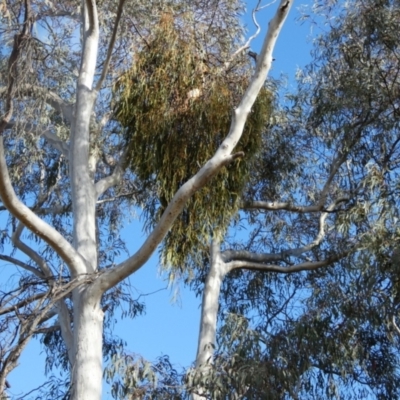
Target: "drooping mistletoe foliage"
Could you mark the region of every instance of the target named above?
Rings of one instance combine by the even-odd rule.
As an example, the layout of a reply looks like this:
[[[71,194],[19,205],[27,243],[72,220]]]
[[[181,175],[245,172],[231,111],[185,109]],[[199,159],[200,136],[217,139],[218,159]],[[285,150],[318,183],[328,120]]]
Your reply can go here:
[[[131,69],[121,76],[116,86],[117,100],[117,118],[124,127],[129,154],[130,167],[139,178],[145,188],[155,188],[157,195],[153,202],[146,204],[145,210],[151,224],[157,220],[181,185],[197,172],[199,168],[212,156],[229,129],[233,109],[237,105],[249,82],[250,61],[240,56],[231,61],[221,60],[221,52],[218,48],[208,52],[189,29],[183,31],[178,28],[172,15],[165,13],[161,19],[158,28],[146,46],[136,55]],[[222,170],[216,179],[193,197],[167,237],[163,252],[163,264],[182,269],[186,256],[194,249],[199,249],[213,231],[223,232],[237,210],[241,193],[248,176],[252,159],[261,147],[261,138],[271,112],[272,96],[269,90],[263,88],[251,112],[242,138],[234,151],[244,151],[245,156]]]

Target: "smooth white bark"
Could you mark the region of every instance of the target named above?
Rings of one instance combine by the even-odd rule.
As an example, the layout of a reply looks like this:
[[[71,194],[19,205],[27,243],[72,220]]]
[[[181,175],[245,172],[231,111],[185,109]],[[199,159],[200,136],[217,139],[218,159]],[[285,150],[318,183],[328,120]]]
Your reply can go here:
[[[100,298],[96,296],[90,295],[82,288],[78,288],[73,292],[74,314],[74,363],[72,369],[72,400],[100,400],[102,397],[102,376],[103,372],[102,363],[103,322],[104,318],[104,314],[100,306]]]
[[[219,303],[219,297],[221,285],[224,277],[228,271],[228,269],[222,259],[219,248],[220,244],[218,241],[213,241],[211,248],[211,263],[209,272],[207,276],[203,293],[200,328],[196,361],[196,368],[212,363],[212,358],[215,347],[216,335],[216,326]]]
[[[207,375],[209,367],[212,363],[212,359],[215,347],[216,337],[217,319],[219,304],[219,298],[221,285],[224,277],[228,271],[226,264],[222,260],[220,252],[220,241],[214,240],[211,245],[211,254],[210,269],[207,276],[203,292],[202,306],[200,322],[200,328],[197,352],[195,366],[198,373]],[[199,400],[204,399],[205,390],[200,386],[192,396],[192,400]]]
[[[92,89],[96,67],[99,38],[98,18],[95,0],[84,0],[83,5],[83,50],[77,88],[74,123],[71,130],[70,149],[69,157],[73,215],[73,232],[74,246],[78,253],[85,259],[86,267],[85,273],[94,273],[97,269],[97,247],[95,210],[97,197],[89,163],[90,137],[90,121],[96,98],[96,93]],[[88,291],[88,287],[81,286],[73,291],[73,351],[74,359],[72,367],[72,400],[100,400],[102,391],[102,348],[103,322],[104,316],[100,306],[101,296]]]
[[[18,199],[12,187],[6,163],[3,140],[0,136],[0,196],[4,205],[12,215],[16,218],[25,226],[51,246],[65,262],[71,270],[72,274],[76,275],[80,273],[85,273],[84,263],[82,258],[62,235],[40,218],[24,204]]]

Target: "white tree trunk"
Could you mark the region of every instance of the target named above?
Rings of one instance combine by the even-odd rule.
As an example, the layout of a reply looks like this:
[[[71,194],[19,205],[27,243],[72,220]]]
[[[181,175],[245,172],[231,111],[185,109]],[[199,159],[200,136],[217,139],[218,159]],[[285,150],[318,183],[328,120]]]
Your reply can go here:
[[[77,84],[77,93],[75,109],[75,119],[71,129],[70,148],[70,174],[72,193],[73,219],[73,236],[75,249],[81,255],[85,262],[85,270],[80,273],[87,274],[93,274],[97,269],[97,251],[95,210],[97,197],[93,177],[90,170],[89,162],[90,140],[90,124],[97,93],[92,89],[95,74],[99,39],[99,28],[96,4],[94,0],[83,0],[83,51],[79,76]],[[73,349],[74,359],[72,367],[72,374],[71,387],[73,400],[101,400],[102,394],[102,350],[104,314],[100,306],[101,292],[97,291],[94,295],[90,285],[83,285],[73,291],[74,332]]]
[[[196,368],[200,368],[212,362],[212,356],[215,348],[216,332],[217,317],[219,305],[219,297],[222,281],[227,271],[226,270],[225,264],[221,258],[219,250],[219,242],[215,241],[212,244],[210,271],[207,276],[203,294],[199,336],[196,360]]]
[[[79,288],[73,293],[74,307],[74,347],[75,359],[72,371],[72,400],[101,400],[102,396],[102,377],[103,373],[102,362],[103,320],[104,315],[100,305],[100,299]]]
[[[216,337],[217,318],[219,305],[219,297],[221,285],[224,277],[228,271],[226,265],[222,259],[220,253],[220,241],[214,240],[211,246],[211,256],[210,269],[206,279],[203,295],[199,337],[197,353],[195,366],[196,366],[197,373],[206,374],[209,367],[212,363],[212,359],[215,347]],[[204,400],[204,389],[200,387],[196,391],[192,396],[192,400]]]

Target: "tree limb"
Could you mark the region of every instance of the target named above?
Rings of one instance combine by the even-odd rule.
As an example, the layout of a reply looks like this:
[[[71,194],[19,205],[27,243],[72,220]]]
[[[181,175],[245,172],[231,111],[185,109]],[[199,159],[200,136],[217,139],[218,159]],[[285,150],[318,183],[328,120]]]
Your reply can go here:
[[[44,277],[49,279],[49,286],[54,287],[54,281],[50,279],[54,276],[43,258],[31,248],[20,240],[20,236],[24,227],[20,222],[12,237],[12,240],[16,247],[23,252],[37,264],[42,271]],[[73,365],[73,336],[71,328],[71,321],[68,309],[63,299],[60,299],[56,304],[61,330],[62,337],[64,338],[68,353],[70,363]]]
[[[48,278],[52,277],[52,273],[50,269],[44,259],[36,252],[30,247],[24,243],[20,240],[20,236],[25,226],[20,222],[19,222],[17,227],[11,238],[14,245],[18,249],[24,253],[37,264],[41,271],[44,276]]]
[[[239,269],[246,269],[260,271],[265,272],[288,273],[298,272],[308,270],[314,270],[331,265],[332,264],[347,256],[351,252],[349,251],[338,254],[321,261],[313,261],[301,263],[286,267],[277,265],[269,264],[263,264],[237,260],[227,263],[230,270]]]
[[[27,298],[26,298],[20,301],[19,302],[8,307],[2,308],[0,310],[0,315],[4,315],[11,312],[15,312],[15,310],[23,307],[37,300],[42,298],[48,294],[46,293],[39,293]]]
[[[242,210],[254,210],[277,211],[287,211],[299,213],[308,213],[319,212],[323,211],[323,205],[315,205],[305,206],[293,204],[289,202],[277,202],[255,201],[245,202],[241,207]]]
[[[46,88],[29,84],[18,85],[18,91],[14,93],[16,98],[35,95],[35,97],[41,96],[45,99],[46,103],[50,106],[56,111],[70,124],[72,124],[74,119],[73,114],[73,105],[65,102],[60,96]],[[0,94],[7,92],[7,88],[2,87],[4,88],[0,88]]]
[[[225,261],[240,261],[264,263],[283,260],[291,256],[299,256],[317,246],[321,243],[325,236],[325,221],[327,217],[335,208],[340,203],[349,200],[346,198],[340,198],[334,202],[319,216],[319,229],[316,238],[310,243],[304,246],[293,249],[289,249],[278,253],[271,253],[259,254],[243,250],[227,250],[222,253],[222,256]],[[294,206],[290,206],[289,203],[271,203],[275,208],[275,204],[284,206],[284,208],[291,207],[290,211],[295,211]],[[321,208],[321,206],[311,206],[307,207],[302,207],[299,212],[306,212],[305,209],[311,209],[311,212],[315,212],[314,208],[316,207]]]
[[[101,90],[102,85],[106,77],[111,59],[112,55],[112,53],[115,43],[120,20],[122,13],[125,0],[119,0],[116,18],[114,23],[112,35],[107,52],[106,60],[105,61],[101,75],[101,76],[96,86],[95,91],[97,91]]]
[[[125,150],[121,156],[121,157],[114,169],[113,173],[107,177],[102,179],[95,184],[96,197],[97,199],[107,190],[112,187],[116,185],[121,181],[125,168],[128,155],[128,150]]]
[[[70,269],[72,274],[76,276],[81,273],[85,273],[85,262],[68,241],[56,230],[41,219],[18,199],[12,186],[5,159],[5,154],[4,150],[3,137],[0,137],[0,196],[5,206],[13,216],[34,233],[41,238],[54,249],[59,256],[64,260]]]
[[[31,266],[19,260],[9,256],[4,255],[0,255],[0,260],[3,260],[11,263],[28,271],[32,273],[41,279],[45,279],[45,278],[42,272]]]
[[[232,58],[239,54],[243,51],[249,48],[251,43],[259,34],[261,30],[261,28],[256,18],[256,14],[261,8],[260,9],[261,0],[258,0],[257,5],[252,11],[252,18],[253,22],[256,27],[256,32],[251,36],[249,38],[243,46],[242,46],[233,53]],[[277,0],[274,0],[273,2],[268,5],[270,5]],[[257,61],[257,59],[254,60]]]

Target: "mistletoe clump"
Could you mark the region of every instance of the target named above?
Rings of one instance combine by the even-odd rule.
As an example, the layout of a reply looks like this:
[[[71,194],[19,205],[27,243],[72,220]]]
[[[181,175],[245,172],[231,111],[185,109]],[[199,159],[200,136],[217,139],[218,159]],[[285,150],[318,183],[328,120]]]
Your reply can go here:
[[[157,194],[155,199],[151,199],[143,206],[151,223],[156,222],[176,192],[214,153],[229,130],[233,109],[239,102],[249,82],[250,65],[247,59],[240,57],[228,66],[221,61],[216,50],[205,52],[198,40],[186,30],[183,35],[170,15],[164,15],[153,37],[135,57],[132,67],[120,77],[115,88],[117,120],[122,124],[129,152],[129,166],[139,179],[144,188],[152,188]],[[265,126],[271,114],[272,98],[270,91],[263,88],[250,114],[242,137],[234,151],[244,151],[245,157],[223,168],[211,182],[191,199],[167,236],[164,244],[162,258],[165,265],[181,268],[189,254],[202,248],[208,241],[210,233],[223,232],[238,209],[239,200],[247,178],[252,160],[259,151]]]

